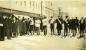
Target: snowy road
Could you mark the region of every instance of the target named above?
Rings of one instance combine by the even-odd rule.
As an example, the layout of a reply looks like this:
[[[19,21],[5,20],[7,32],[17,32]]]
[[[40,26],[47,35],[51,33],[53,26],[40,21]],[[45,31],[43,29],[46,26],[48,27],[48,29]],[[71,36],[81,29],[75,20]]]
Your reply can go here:
[[[82,47],[84,47],[84,40],[83,39],[71,38],[69,37],[63,38],[56,36],[52,35],[54,36],[20,36],[16,38],[14,38],[11,40],[0,41],[0,50],[86,50]]]

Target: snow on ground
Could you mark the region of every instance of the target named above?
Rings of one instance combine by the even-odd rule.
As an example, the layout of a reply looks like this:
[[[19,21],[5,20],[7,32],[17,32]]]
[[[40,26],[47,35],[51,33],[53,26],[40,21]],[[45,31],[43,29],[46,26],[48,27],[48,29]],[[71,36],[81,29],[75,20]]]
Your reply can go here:
[[[0,50],[85,50],[84,47],[84,39],[78,39],[75,37],[71,38],[69,37],[63,38],[56,36],[52,35],[54,36],[48,35],[50,36],[40,36],[42,35],[37,36],[35,35],[31,36],[25,35],[27,36],[20,36],[16,38],[12,38],[12,40],[10,40],[0,41]]]

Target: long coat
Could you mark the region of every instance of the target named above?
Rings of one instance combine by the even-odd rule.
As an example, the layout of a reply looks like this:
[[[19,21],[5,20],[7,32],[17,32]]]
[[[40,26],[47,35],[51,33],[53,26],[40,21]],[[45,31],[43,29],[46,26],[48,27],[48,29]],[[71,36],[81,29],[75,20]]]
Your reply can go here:
[[[57,27],[55,27],[59,30],[63,29],[62,28],[62,22],[60,20],[56,19]]]
[[[12,36],[12,19],[6,19],[6,28],[7,36]]]
[[[3,41],[4,39],[4,31],[3,26],[4,28],[3,21],[4,20],[1,16],[0,19],[0,24],[2,24],[0,27],[0,40]]]
[[[84,20],[80,20],[80,30],[84,30],[85,28],[85,20],[83,19]]]
[[[12,28],[13,30],[11,31],[16,32],[18,31],[18,22],[17,21],[14,23],[12,23]]]
[[[26,23],[27,22],[23,21],[21,23],[21,33],[25,33],[26,31]]]
[[[64,29],[68,29],[69,25],[67,24],[69,24],[67,19],[65,22],[64,20]]]

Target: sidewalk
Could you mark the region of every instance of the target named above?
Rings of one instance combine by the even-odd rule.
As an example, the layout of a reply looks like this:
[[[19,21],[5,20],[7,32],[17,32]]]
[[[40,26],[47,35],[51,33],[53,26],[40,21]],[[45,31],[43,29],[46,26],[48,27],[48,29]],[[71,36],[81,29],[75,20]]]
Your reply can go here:
[[[52,35],[54,36],[49,35],[47,36],[39,36],[41,35],[37,36],[35,35],[31,36],[25,35],[27,36],[20,36],[16,38],[12,38],[12,40],[10,40],[0,41],[0,50],[84,50],[83,46],[84,48],[84,41],[83,37],[82,39],[78,39],[75,37],[71,38],[69,37],[63,38],[56,36]]]

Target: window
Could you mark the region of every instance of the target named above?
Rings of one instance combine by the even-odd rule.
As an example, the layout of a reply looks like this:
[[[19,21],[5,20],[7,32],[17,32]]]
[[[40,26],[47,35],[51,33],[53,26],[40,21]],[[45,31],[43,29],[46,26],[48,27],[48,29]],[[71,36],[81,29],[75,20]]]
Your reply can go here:
[[[38,8],[37,5],[37,1],[36,4],[36,8]]]
[[[31,0],[30,2],[30,8],[31,6]]]
[[[51,1],[51,5],[52,7],[52,3]]]
[[[24,5],[26,6],[26,1],[24,1]]]
[[[20,5],[22,6],[22,1],[20,1]]]
[[[33,2],[33,9],[34,7],[34,0]]]
[[[17,0],[16,2],[16,6],[18,4]]]

